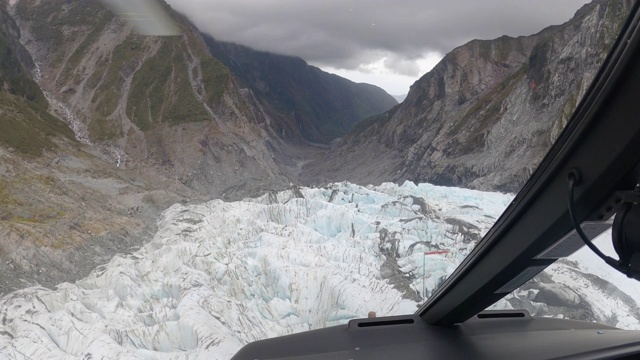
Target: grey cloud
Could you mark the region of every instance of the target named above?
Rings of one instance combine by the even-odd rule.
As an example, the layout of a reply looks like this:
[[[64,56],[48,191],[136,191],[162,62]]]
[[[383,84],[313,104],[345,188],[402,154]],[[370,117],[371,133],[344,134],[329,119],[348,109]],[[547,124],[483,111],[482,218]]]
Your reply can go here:
[[[566,22],[587,0],[482,0],[429,0],[215,0],[168,0],[173,8],[185,14],[202,30],[221,40],[235,42],[261,50],[299,56],[312,63],[346,69],[357,69],[363,64],[370,63],[382,54],[393,54],[385,62],[385,66],[399,74],[414,75],[418,70],[415,60],[426,53],[433,52],[444,54],[472,39],[490,39],[505,35],[516,36],[533,34],[550,25]]]
[[[403,75],[414,77],[418,77],[420,75],[420,67],[416,59],[408,58],[394,54],[390,54],[389,56],[385,57],[384,66],[388,69],[398,74]]]

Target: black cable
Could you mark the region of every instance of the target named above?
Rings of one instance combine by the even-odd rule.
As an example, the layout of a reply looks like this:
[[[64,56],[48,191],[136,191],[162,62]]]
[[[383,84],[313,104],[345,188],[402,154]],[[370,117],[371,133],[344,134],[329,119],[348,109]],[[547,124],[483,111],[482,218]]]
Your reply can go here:
[[[577,233],[584,243],[588,247],[598,256],[608,264],[613,267],[617,270],[626,273],[621,268],[618,261],[606,255],[591,242],[583,231],[580,225],[577,221],[575,214],[574,194],[574,190],[578,179],[575,173],[571,172],[568,177],[569,181],[569,185],[568,206],[569,214],[573,225]]]

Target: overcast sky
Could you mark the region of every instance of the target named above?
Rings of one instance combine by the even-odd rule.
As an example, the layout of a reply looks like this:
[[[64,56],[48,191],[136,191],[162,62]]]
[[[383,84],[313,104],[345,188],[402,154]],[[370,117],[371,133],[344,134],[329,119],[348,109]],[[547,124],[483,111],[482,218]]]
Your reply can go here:
[[[166,0],[173,8],[187,15],[202,31],[210,34],[219,40],[229,41],[272,52],[299,56],[316,66],[358,82],[368,82],[380,86],[392,94],[406,94],[410,85],[430,69],[448,52],[472,39],[490,39],[505,35],[516,36],[533,34],[547,26],[566,22],[587,0],[389,0]]]

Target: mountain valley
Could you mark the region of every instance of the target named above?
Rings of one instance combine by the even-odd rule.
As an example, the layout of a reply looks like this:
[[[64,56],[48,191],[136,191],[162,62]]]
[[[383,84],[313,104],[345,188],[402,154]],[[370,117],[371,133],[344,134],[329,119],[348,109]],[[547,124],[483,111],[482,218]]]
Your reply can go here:
[[[0,294],[36,283],[49,286],[83,277],[97,264],[103,263],[116,253],[130,250],[148,239],[159,211],[176,202],[216,198],[237,199],[284,187],[297,180],[301,165],[323,148],[306,142],[295,117],[273,110],[276,105],[254,95],[252,89],[238,86],[242,79],[232,76],[224,65],[209,54],[205,39],[184,17],[168,10],[183,34],[177,37],[154,37],[137,35],[128,23],[114,15],[99,2],[35,1],[26,0],[17,2],[0,1],[2,60],[0,64],[0,101],[2,116],[0,136],[2,213],[1,232]],[[352,94],[361,97],[358,110],[345,125],[395,105],[395,101],[380,89],[375,89],[388,105],[380,105],[379,98],[369,100],[363,93],[373,88],[363,85]],[[331,89],[360,86],[342,79],[326,86]],[[289,99],[295,90],[281,91],[281,99]],[[323,110],[337,113],[336,104],[328,103]]]
[[[629,1],[594,1],[585,5],[565,24],[549,27],[534,35],[514,38],[506,36],[493,40],[474,40],[451,51],[429,72],[413,84],[407,97],[401,104],[386,112],[372,117],[359,124],[347,135],[334,144],[322,159],[308,164],[305,173],[308,184],[347,180],[363,184],[406,180],[495,191],[517,192],[532,173],[564,127],[605,59],[633,3]]]
[[[392,96],[376,86],[353,82],[310,65],[301,58],[258,51],[204,34],[162,0],[157,1],[180,30],[177,36],[143,36],[130,23],[97,0],[0,0],[0,319],[0,357],[29,343],[26,357],[67,356],[77,358],[114,354],[136,358],[177,358],[185,351],[197,358],[227,358],[248,341],[342,323],[373,309],[385,315],[411,312],[431,294],[476,245],[521,188],[565,126],[610,50],[633,2],[626,0],[595,0],[581,8],[568,23],[549,27],[534,35],[472,41],[456,48],[413,84],[405,99]],[[554,316],[572,313],[582,319],[629,327],[640,313],[633,295],[604,280],[604,269],[587,270],[568,259],[497,304],[505,308],[526,308],[535,314]],[[450,255],[435,258],[425,273],[424,250],[450,249]],[[550,280],[576,281],[584,285],[578,292]],[[593,304],[608,301],[617,305],[598,310]]]

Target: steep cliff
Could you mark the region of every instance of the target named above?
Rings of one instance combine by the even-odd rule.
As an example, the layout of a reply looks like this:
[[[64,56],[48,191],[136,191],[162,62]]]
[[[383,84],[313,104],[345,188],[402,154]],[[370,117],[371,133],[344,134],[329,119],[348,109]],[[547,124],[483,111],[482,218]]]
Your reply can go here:
[[[284,137],[291,138],[298,132],[308,141],[319,143],[327,143],[336,138],[344,135],[356,124],[367,117],[384,112],[396,105],[397,101],[383,90],[373,85],[353,82],[335,75],[327,73],[316,67],[310,65],[300,58],[258,51],[239,45],[217,41],[210,37],[206,37],[206,41],[213,55],[219,59],[263,101],[272,118],[278,119],[281,124],[278,129]]]
[[[515,192],[523,185],[567,122],[612,46],[633,2],[620,0],[610,1],[596,0],[580,9],[571,20],[562,25],[550,27],[535,35],[515,38],[504,36],[494,40],[475,40],[453,50],[433,69],[413,84],[405,101],[390,111],[373,117],[360,124],[331,149],[326,159],[309,164],[307,168],[309,179],[332,180],[349,180],[361,183],[410,180],[483,189]]]

